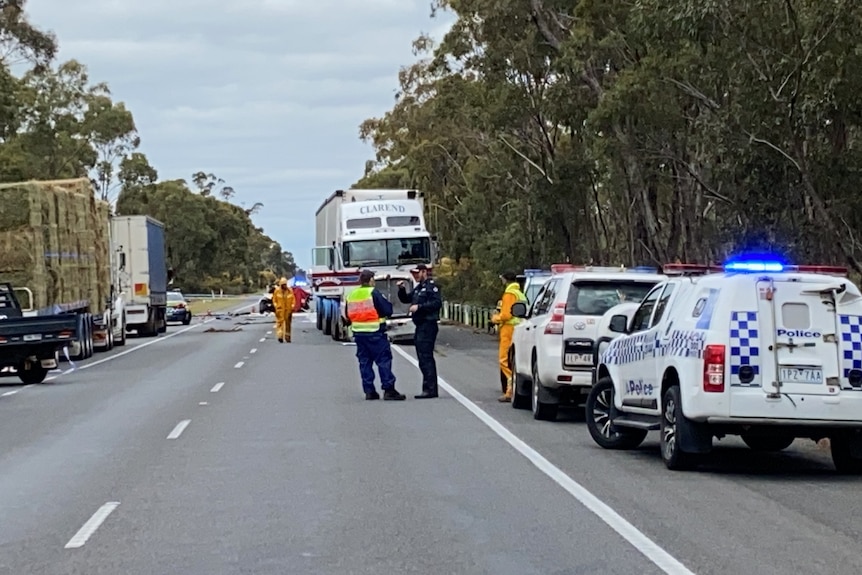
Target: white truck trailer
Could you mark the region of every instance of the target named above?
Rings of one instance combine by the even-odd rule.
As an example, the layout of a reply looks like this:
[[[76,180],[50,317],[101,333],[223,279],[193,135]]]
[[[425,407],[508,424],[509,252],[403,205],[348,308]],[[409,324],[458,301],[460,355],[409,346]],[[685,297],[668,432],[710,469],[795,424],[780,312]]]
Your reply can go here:
[[[114,216],[111,221],[111,233],[117,267],[119,296],[124,302],[125,314],[124,323],[126,332],[134,331],[143,336],[154,336],[167,330],[166,316],[168,275],[164,224],[144,214],[130,216]]]
[[[365,190],[350,189],[336,191],[324,201],[316,213],[316,246],[313,250],[311,275],[317,328],[337,341],[348,341],[352,335],[341,319],[345,312],[345,300],[348,294],[359,286],[359,272],[363,269],[374,270],[376,286],[393,305],[394,314],[387,322],[388,336],[393,340],[412,337],[413,329],[408,312],[409,305],[399,302],[397,295],[399,281],[405,281],[411,289],[416,282],[411,270],[420,263],[430,266],[436,259],[436,241],[426,228],[424,212],[424,194],[416,190],[384,189]]]

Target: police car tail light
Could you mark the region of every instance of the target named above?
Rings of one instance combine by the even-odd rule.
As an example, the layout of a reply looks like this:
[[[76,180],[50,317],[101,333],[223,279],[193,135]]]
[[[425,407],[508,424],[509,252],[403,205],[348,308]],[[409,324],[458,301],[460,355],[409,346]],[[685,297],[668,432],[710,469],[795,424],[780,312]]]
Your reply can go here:
[[[725,387],[724,381],[726,350],[725,345],[706,345],[704,353],[703,380],[703,391],[709,393],[719,393],[724,391]]]
[[[563,333],[565,317],[565,311],[566,303],[561,303],[554,306],[550,320],[546,326],[543,334],[553,334],[562,335]]]

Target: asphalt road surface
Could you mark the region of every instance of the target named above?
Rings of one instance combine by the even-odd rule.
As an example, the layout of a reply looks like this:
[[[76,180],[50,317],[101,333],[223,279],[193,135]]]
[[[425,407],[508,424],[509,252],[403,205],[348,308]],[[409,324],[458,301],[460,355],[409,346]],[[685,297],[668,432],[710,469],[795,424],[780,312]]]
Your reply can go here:
[[[335,343],[315,331],[312,316],[295,316],[293,345],[276,343],[271,319],[252,316],[174,327],[157,339],[129,341],[127,348],[96,356],[44,385],[0,387],[0,574],[320,574],[324,575],[433,573],[513,575],[602,574],[859,574],[862,570],[859,548],[860,480],[835,476],[827,453],[802,442],[779,454],[755,455],[737,441],[724,441],[709,465],[697,472],[673,473],[662,466],[654,436],[635,452],[604,452],[591,441],[577,410],[552,423],[533,421],[531,414],[496,402],[499,388],[492,337],[444,326],[437,347],[442,396],[437,400],[415,401],[421,382],[411,348],[395,346],[397,387],[409,397],[405,402],[364,401],[352,346]]]

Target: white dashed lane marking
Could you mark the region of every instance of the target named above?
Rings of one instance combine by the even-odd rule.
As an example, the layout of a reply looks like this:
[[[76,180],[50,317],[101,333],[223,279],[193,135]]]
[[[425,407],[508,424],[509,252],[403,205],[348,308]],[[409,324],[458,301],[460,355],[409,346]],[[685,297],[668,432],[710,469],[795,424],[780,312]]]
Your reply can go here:
[[[168,440],[173,440],[178,439],[191,422],[191,420],[181,420],[170,433],[167,437]]]

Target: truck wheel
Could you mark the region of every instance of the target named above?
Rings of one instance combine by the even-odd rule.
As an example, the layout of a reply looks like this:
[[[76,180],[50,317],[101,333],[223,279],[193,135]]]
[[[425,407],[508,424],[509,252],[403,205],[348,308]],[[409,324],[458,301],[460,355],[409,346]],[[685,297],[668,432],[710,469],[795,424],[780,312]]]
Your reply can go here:
[[[316,327],[318,331],[322,330],[323,328],[323,316],[320,309],[316,309]]]
[[[614,401],[614,386],[610,377],[602,377],[591,390],[586,401],[586,423],[588,431],[595,442],[600,446],[606,449],[617,450],[626,450],[638,448],[648,434],[646,430],[618,427],[613,425]]]
[[[342,328],[343,328],[340,316],[333,318],[333,327],[331,331],[331,336],[333,340],[337,342],[342,340]]]
[[[678,438],[680,430],[683,426],[688,425],[688,421],[685,417],[682,410],[680,389],[678,385],[673,385],[666,390],[662,397],[662,412],[660,426],[660,448],[662,458],[667,468],[673,470],[690,470],[697,464],[696,454],[688,453],[681,450]]]
[[[41,364],[31,364],[30,369],[25,368],[25,361],[18,368],[17,372],[20,380],[26,385],[32,385],[42,383],[48,375],[48,369],[41,366]]]
[[[86,359],[93,357],[95,348],[93,339],[94,325],[92,319],[92,315],[88,313],[84,317],[86,328],[87,337],[86,340],[87,352]]]
[[[328,315],[325,315],[324,320],[323,331],[324,335],[331,336],[333,328],[332,321],[332,317]]]

